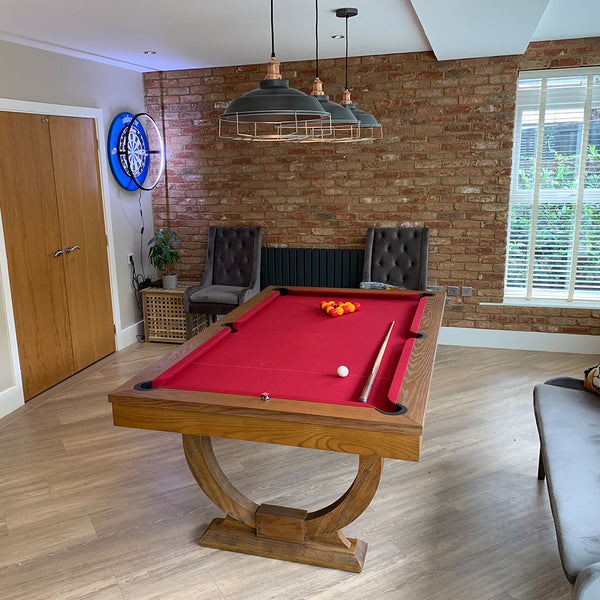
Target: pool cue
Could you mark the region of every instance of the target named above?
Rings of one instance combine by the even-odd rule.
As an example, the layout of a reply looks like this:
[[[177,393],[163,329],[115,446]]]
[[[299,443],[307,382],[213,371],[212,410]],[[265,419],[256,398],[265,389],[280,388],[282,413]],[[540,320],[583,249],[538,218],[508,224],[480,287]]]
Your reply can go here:
[[[379,368],[391,333],[396,321],[392,321],[389,328],[386,336],[381,346],[378,354],[374,362],[371,372],[359,397],[359,402],[366,403]]]

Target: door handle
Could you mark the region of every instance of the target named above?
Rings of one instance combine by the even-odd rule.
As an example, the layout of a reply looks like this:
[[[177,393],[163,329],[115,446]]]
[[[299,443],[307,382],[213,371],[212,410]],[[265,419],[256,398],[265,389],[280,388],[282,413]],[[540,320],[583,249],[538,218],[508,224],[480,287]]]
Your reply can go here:
[[[62,255],[63,253],[64,252],[60,249],[57,249],[54,254],[54,257],[58,257]]]
[[[74,251],[80,249],[80,246],[76,245],[72,247],[67,246],[64,251],[68,254],[69,254]]]

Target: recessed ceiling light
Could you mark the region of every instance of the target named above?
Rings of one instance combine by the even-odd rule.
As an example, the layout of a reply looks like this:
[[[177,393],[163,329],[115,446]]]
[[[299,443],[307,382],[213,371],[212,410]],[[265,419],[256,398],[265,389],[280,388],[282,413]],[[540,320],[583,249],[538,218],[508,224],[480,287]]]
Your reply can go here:
[[[330,36],[334,39],[343,39],[344,37],[344,35],[338,34]]]
[[[156,53],[156,51],[152,50],[148,50],[144,51],[144,54],[147,55],[155,55]]]

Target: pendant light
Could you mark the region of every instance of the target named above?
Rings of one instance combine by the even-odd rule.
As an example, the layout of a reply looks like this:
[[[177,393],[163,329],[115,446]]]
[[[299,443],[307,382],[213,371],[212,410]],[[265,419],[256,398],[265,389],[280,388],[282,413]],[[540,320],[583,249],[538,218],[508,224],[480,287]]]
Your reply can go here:
[[[319,77],[319,30],[318,7],[318,0],[315,1],[315,77],[311,94],[331,116],[330,124],[318,124],[312,127],[310,138],[305,141],[322,142],[341,142],[357,140],[360,132],[358,118],[346,107],[344,107],[340,104],[330,101],[329,96],[324,93],[322,82]]]
[[[345,28],[345,38],[346,42],[345,55],[345,76],[346,82],[341,105],[350,110],[356,117],[360,124],[360,141],[367,141],[383,138],[383,130],[382,126],[373,115],[357,108],[355,104],[351,102],[351,96],[348,84],[348,48],[349,44],[348,35],[348,19],[358,15],[358,9],[354,8],[343,8],[335,10],[337,17],[346,19]]]
[[[288,80],[282,78],[279,69],[280,64],[275,56],[273,14],[273,0],[271,0],[271,59],[267,66],[267,75],[260,83],[260,87],[245,94],[231,101],[224,113],[219,118],[219,137],[243,140],[289,140],[294,138],[298,129],[311,123],[331,120],[330,114],[326,112],[317,99],[289,86]],[[288,127],[284,132],[276,126],[284,122]]]
[[[316,69],[311,96],[317,100],[325,111],[330,115],[329,120],[318,122],[314,121],[305,123],[300,129],[292,141],[305,143],[322,142],[334,143],[354,141],[358,141],[360,136],[360,126],[358,118],[347,108],[337,103],[330,101],[329,96],[324,93],[323,84],[319,77],[319,40],[318,29],[319,25],[318,14],[318,0],[315,0],[315,61]],[[283,123],[278,126],[279,130],[283,132],[290,129],[294,129],[294,124]]]

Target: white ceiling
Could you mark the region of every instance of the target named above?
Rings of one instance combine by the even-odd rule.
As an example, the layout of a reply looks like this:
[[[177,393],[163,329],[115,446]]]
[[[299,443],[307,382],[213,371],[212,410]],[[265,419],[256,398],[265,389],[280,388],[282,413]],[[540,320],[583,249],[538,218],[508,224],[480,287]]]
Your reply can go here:
[[[146,71],[266,63],[270,57],[270,1],[265,0],[0,0],[0,39],[111,64],[142,72]],[[358,56],[433,50],[439,60],[524,53],[530,41],[600,36],[600,0],[347,0],[319,0],[319,58],[344,57],[345,41],[332,39],[331,35],[344,33],[345,20],[335,16],[335,9],[349,6],[359,9],[359,16],[349,19],[349,55]],[[274,0],[275,48],[280,62],[315,59],[315,2],[311,0]],[[156,55],[145,55],[146,50],[154,50]]]

